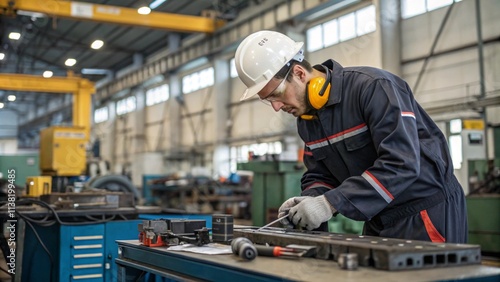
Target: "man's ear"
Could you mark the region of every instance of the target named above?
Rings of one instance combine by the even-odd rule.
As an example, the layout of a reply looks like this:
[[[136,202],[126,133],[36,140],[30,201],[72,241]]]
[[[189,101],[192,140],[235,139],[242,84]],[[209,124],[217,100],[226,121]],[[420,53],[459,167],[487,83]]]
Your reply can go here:
[[[299,65],[295,65],[293,70],[292,71],[294,75],[295,76],[299,78],[301,82],[305,83],[306,82],[307,72],[303,67]]]

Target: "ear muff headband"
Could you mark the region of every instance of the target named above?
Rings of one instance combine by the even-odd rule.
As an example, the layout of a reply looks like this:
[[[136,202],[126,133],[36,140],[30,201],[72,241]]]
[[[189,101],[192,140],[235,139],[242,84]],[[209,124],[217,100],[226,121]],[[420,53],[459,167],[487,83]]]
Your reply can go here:
[[[306,94],[307,100],[312,107],[317,110],[321,109],[328,101],[331,86],[330,83],[331,77],[329,69],[326,66],[318,65],[324,68],[326,76],[326,79],[322,77],[317,77],[310,80],[307,84],[307,92]]]

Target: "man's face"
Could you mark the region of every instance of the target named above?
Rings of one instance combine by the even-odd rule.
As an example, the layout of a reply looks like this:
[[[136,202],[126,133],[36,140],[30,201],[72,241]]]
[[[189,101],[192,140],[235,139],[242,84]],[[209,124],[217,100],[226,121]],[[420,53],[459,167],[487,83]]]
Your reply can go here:
[[[273,78],[258,94],[260,98],[264,103],[269,105],[277,112],[281,110],[290,114],[296,117],[298,117],[304,114],[309,110],[305,98],[305,90],[306,84],[294,74],[294,65],[288,72],[282,80]],[[286,80],[290,75],[291,81]]]

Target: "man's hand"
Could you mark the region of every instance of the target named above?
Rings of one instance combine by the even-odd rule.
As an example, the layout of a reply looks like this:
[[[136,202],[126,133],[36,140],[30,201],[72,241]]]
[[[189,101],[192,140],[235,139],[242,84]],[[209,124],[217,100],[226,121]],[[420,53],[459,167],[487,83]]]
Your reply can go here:
[[[278,218],[282,217],[289,213],[290,209],[299,203],[304,199],[302,198],[310,198],[305,196],[303,197],[293,197],[285,201],[281,206],[278,211]],[[292,228],[294,227],[288,217],[281,220],[280,223],[287,228]]]
[[[324,222],[330,219],[336,211],[330,204],[324,196],[320,196],[316,197],[298,197],[292,198],[286,201],[282,206],[283,207],[286,203],[293,199],[293,204],[289,203],[288,206],[291,206],[288,218],[295,226],[304,227],[309,230],[312,230],[317,228]],[[281,206],[280,209],[281,212]]]

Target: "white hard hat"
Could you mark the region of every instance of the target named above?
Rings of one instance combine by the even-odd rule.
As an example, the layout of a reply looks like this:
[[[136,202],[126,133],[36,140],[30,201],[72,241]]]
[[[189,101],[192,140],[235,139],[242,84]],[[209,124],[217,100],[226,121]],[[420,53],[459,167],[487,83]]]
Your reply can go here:
[[[252,34],[246,37],[238,47],[236,51],[235,60],[236,67],[239,77],[248,88],[245,91],[240,100],[248,99],[258,93],[279,71],[282,68],[292,60],[302,61],[304,57],[302,48],[304,44],[303,42],[296,42],[287,36],[279,32],[264,30]]]

